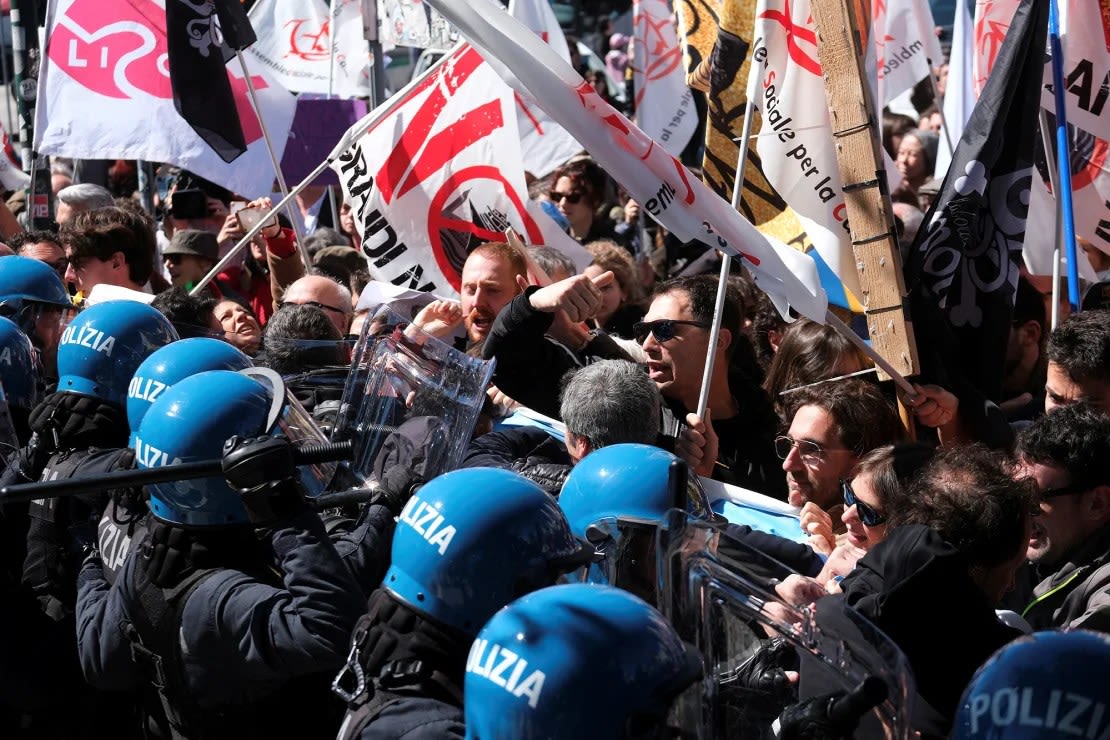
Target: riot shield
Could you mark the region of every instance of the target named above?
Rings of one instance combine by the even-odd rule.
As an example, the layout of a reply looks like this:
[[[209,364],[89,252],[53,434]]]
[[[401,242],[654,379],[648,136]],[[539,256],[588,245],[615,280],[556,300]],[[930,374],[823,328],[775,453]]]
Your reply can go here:
[[[808,698],[856,688],[865,678],[876,677],[885,683],[887,698],[862,717],[855,738],[908,738],[915,690],[907,659],[888,637],[836,595],[820,598],[811,607],[788,604],[775,590],[776,581],[768,575],[778,564],[764,554],[729,536],[725,527],[695,520],[675,510],[658,530],[657,559],[659,607],[684,639],[698,647],[705,661],[707,678],[675,704],[673,721],[698,738],[736,737],[774,738],[773,725],[787,706]],[[794,686],[756,681],[769,661],[786,670],[797,671],[800,677]]]
[[[494,363],[469,356],[413,326],[386,307],[367,322],[353,352],[352,363],[331,440],[335,442],[351,439],[356,451],[350,468],[363,483],[379,480],[384,467],[394,463],[409,464],[427,480],[457,467],[470,441],[492,372]]]
[[[240,372],[265,385],[271,389],[274,398],[267,429],[270,435],[286,437],[298,449],[327,442],[327,438],[304,407],[288,389],[280,376],[269,368],[247,368]],[[298,466],[300,481],[307,495],[313,499],[327,490],[336,476],[337,462],[323,462]]]

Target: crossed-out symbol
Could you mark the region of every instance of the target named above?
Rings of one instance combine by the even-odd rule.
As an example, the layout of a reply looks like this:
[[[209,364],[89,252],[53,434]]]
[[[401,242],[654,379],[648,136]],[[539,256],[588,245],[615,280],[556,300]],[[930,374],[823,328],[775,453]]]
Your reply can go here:
[[[798,42],[802,41],[816,47],[816,34],[814,30],[803,25],[798,25],[793,22],[790,6],[790,0],[784,0],[784,11],[768,10],[762,13],[759,17],[782,25],[786,33],[786,40],[789,56],[796,64],[816,76],[821,76],[821,67],[819,61],[802,49]]]
[[[681,63],[681,52],[676,39],[670,43],[664,31],[669,28],[673,28],[671,17],[655,17],[645,9],[637,15],[637,25],[642,27],[637,29],[637,40],[643,43],[645,67],[642,71],[647,81],[663,79]]]

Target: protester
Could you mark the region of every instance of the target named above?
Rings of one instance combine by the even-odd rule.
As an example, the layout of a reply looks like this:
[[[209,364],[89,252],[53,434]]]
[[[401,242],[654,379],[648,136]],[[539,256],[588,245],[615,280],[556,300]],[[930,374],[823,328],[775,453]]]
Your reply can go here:
[[[78,213],[114,206],[114,195],[104,187],[90,183],[79,183],[63,188],[56,193],[57,202],[55,210],[55,221],[60,226],[68,225]]]
[[[614,235],[613,224],[600,211],[606,199],[607,175],[591,158],[573,159],[556,169],[552,177],[553,185],[549,195],[550,199],[569,222],[569,235],[577,241],[585,244],[601,239],[612,239]]]
[[[18,255],[41,261],[51,267],[61,278],[65,278],[68,266],[66,254],[56,233],[48,231],[27,231],[15,235],[7,240],[7,245]]]
[[[327,277],[319,275],[307,275],[290,284],[286,289],[279,307],[289,305],[307,305],[322,310],[328,317],[339,332],[340,336],[345,336],[353,313],[353,306],[350,292],[346,287]]]
[[[130,211],[112,206],[77,213],[59,234],[69,264],[65,278],[87,297],[95,286],[102,283],[121,287],[140,292],[148,292],[145,287],[153,271],[156,251],[155,236],[147,220]]]
[[[855,373],[869,366],[870,362],[857,347],[832,327],[805,319],[800,319],[789,325],[783,334],[777,350],[768,370],[763,386],[781,415],[790,401],[787,395],[797,389],[831,378],[836,378]]]
[[[585,245],[595,260],[583,273],[593,279],[605,272],[613,272],[615,280],[601,288],[602,303],[593,321],[594,325],[610,334],[632,339],[634,325],[644,316],[638,269],[628,252],[612,241],[602,240]]]
[[[1050,413],[1056,408],[1083,400],[1102,413],[1110,413],[1110,311],[1088,311],[1067,317],[1051,334],[1046,349],[1047,363],[1045,394],[1045,411]]]
[[[213,306],[212,311],[212,318],[215,323],[215,328],[222,333],[222,338],[248,355],[252,356],[258,352],[261,346],[262,336],[262,330],[257,319],[247,307],[235,300],[223,300]]]

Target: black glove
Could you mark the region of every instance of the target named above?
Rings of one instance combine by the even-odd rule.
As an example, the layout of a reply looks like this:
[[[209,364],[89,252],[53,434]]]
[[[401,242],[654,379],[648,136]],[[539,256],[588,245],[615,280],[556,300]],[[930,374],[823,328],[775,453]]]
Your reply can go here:
[[[256,526],[268,525],[296,514],[305,507],[304,497],[295,479],[296,469],[293,459],[293,449],[288,440],[266,436],[251,439],[232,437],[226,442],[222,464],[224,475],[230,485],[240,492],[249,520]]]
[[[781,718],[780,740],[852,740],[862,717],[887,697],[887,686],[880,678],[870,676],[852,691],[841,691],[808,699],[786,709]]]
[[[99,545],[98,536],[98,520],[90,518],[73,524],[66,529],[65,544],[67,552],[76,562],[82,562],[90,556],[97,554]]]
[[[796,700],[796,688],[786,675],[786,670],[797,670],[799,660],[795,649],[783,638],[776,638],[769,641],[741,666],[720,679],[720,703],[724,711],[724,722],[729,734],[737,736],[758,736],[770,726],[788,704]]]
[[[378,494],[371,500],[372,504],[385,506],[395,516],[399,516],[402,510],[413,494],[417,490],[426,482],[422,476],[407,465],[397,464],[386,469],[378,482]]]

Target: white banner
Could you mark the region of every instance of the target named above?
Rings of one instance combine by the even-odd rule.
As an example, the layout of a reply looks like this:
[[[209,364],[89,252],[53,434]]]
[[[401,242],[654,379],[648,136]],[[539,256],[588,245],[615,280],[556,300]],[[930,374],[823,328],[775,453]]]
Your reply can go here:
[[[7,132],[0,123],[0,146],[2,150],[0,154],[0,184],[5,190],[15,191],[28,187],[30,183],[30,176],[22,170],[18,155],[14,150]]]
[[[333,164],[363,237],[362,247],[372,278],[399,286],[449,296],[457,295],[462,265],[477,243],[504,240],[504,230],[511,225],[528,244],[545,243],[543,226],[529,211],[512,92],[473,49],[465,45],[408,91],[390,116],[373,126]]]
[[[1066,112],[1070,138],[1069,145],[1072,174],[1072,195],[1075,233],[1110,255],[1110,106],[1110,0],[1071,0],[1060,11],[1067,24],[1062,24],[1061,39],[1063,48]],[[1052,237],[1056,204],[1043,179],[1034,178],[1034,197],[1030,205],[1030,220]],[[1024,254],[1028,268],[1037,274],[1051,274],[1053,238],[1032,239],[1027,237]],[[1051,146],[1055,147],[1055,125],[1056,103],[1052,85],[1052,64],[1046,64],[1040,105],[1049,113],[1053,128],[1046,134]],[[1077,260],[1081,276],[1088,277],[1093,274],[1083,253],[1079,251]]]
[[[635,93],[635,116],[638,126],[651,138],[660,143],[669,154],[679,157],[697,128],[698,120],[691,89],[686,85],[682,51],[678,44],[673,13],[667,0],[634,0],[633,30],[631,66],[633,70],[633,85]]]
[[[964,127],[974,107],[976,98],[972,76],[973,67],[972,19],[966,4],[968,0],[956,0],[949,68],[943,106],[944,121],[940,135],[934,174],[938,180],[943,180],[951,162],[953,151],[963,134]]]
[[[335,18],[329,16],[329,3],[324,0],[259,0],[248,14],[258,39],[246,51],[288,90],[321,94],[332,93],[340,97],[369,97],[369,47],[362,35],[360,0],[332,0],[331,12]],[[334,39],[336,64],[332,67],[332,29],[339,29]]]
[[[459,39],[458,34],[442,16],[427,3],[420,0],[379,0],[380,40],[384,46],[412,47],[445,51],[451,49]]]
[[[581,145],[530,98],[516,94],[518,129],[520,133],[524,169],[537,177],[543,177],[582,150]],[[567,42],[560,26],[547,0],[510,0],[509,12],[545,41],[560,57],[569,62],[570,57]]]
[[[249,150],[231,163],[224,163],[178,114],[174,106],[166,62],[165,8],[154,0],[60,0],[51,6],[44,63],[40,72],[34,147],[39,153],[89,159],[135,159],[176,164],[250,199],[270,194],[275,175],[259,122],[254,112],[236,59],[227,68]],[[280,157],[294,116],[295,98],[260,69],[250,69],[268,131]]]
[[[974,52],[972,77],[975,97],[979,96],[993,67],[996,58],[1020,1],[1021,0],[976,0],[974,16]]]
[[[931,11],[927,0],[872,0],[872,13],[873,35],[877,58],[879,99],[884,105],[932,74],[932,67],[939,67],[944,60]]]
[[[769,242],[728,203],[719,197],[666,151],[599,96],[581,76],[544,44],[536,44],[532,33],[491,0],[428,0],[475,45],[493,68],[516,91],[529,94],[582,143],[602,167],[622,185],[647,213],[683,241],[699,240],[744,259],[744,265],[782,313],[793,307],[801,314],[821,322],[826,316],[827,298],[818,281],[814,262],[798,252],[811,269],[793,273],[784,260],[790,258]]]
[[[852,248],[846,208],[816,46],[816,33],[808,0],[759,0],[753,34],[753,57],[747,94],[762,114],[763,124],[756,145],[767,181],[795,212],[818,253],[850,292],[862,299]]]

